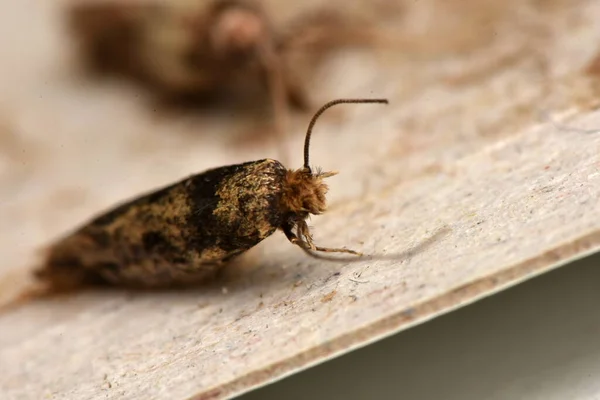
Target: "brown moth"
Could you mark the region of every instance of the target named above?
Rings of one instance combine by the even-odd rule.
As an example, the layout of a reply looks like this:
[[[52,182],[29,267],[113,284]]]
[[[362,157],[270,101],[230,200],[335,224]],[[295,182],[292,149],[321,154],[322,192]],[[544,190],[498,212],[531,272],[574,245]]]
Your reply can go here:
[[[290,105],[303,111],[309,107],[308,97],[300,82],[297,60],[291,56],[302,52],[310,57],[312,66],[322,53],[344,46],[370,44],[374,42],[373,31],[367,27],[365,22],[334,9],[318,9],[298,16],[283,26],[274,26],[272,17],[257,0],[177,0],[173,1],[145,0],[126,2],[115,0],[91,0],[84,2],[77,2],[68,8],[67,21],[82,60],[89,70],[112,75],[119,75],[139,82],[162,98],[170,100],[199,100],[228,99],[246,98],[254,105],[268,98],[274,108]]]
[[[68,22],[85,65],[92,71],[123,76],[140,82],[164,98],[178,100],[209,100],[222,94],[226,97],[240,86],[256,84],[260,87],[272,90],[271,86],[280,84],[283,96],[287,97],[290,103],[299,107],[307,106],[305,96],[291,75],[284,72],[275,50],[276,35],[263,8],[258,3],[248,0],[228,0],[198,1],[182,0],[171,2],[158,1],[126,2],[109,0],[73,4],[69,10]],[[280,82],[273,82],[275,68]]]
[[[123,203],[97,217],[49,247],[44,264],[36,273],[37,277],[57,290],[66,289],[88,283],[94,283],[151,288],[197,283],[208,279],[229,260],[253,247],[276,231],[281,230],[290,242],[307,251],[357,253],[349,249],[320,247],[314,243],[306,221],[309,216],[322,214],[326,209],[326,195],[328,188],[324,180],[336,173],[313,170],[309,164],[309,149],[312,130],[319,116],[330,107],[344,103],[388,103],[387,99],[341,99],[328,102],[317,111],[311,120],[306,133],[304,148],[304,167],[294,170],[288,169],[277,160],[265,159],[211,169]]]

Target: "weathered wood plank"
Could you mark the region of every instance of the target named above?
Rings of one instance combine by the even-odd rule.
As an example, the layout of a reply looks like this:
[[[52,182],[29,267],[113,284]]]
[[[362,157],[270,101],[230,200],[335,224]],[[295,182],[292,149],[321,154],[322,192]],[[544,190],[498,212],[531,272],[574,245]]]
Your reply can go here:
[[[208,287],[179,293],[87,293],[55,301],[31,304],[0,316],[0,393],[2,398],[223,398],[243,391],[426,320],[548,270],[600,247],[600,134],[564,131],[539,117],[544,113],[574,116],[564,123],[583,128],[600,128],[600,113],[595,112],[597,81],[581,73],[600,46],[596,22],[600,16],[600,3],[593,1],[547,1],[528,7],[521,2],[434,1],[408,2],[403,14],[396,15],[395,41],[379,51],[341,54],[322,70],[312,94],[319,102],[342,96],[390,96],[391,106],[351,106],[322,120],[314,132],[313,163],[342,172],[331,180],[331,212],[313,220],[317,242],[330,246],[346,246],[384,257],[335,263],[308,258],[277,234],[230,267],[224,279]],[[0,42],[3,128],[0,151],[0,240],[3,252],[0,298],[7,299],[22,287],[40,246],[113,202],[209,167],[265,157],[278,158],[275,145],[238,146],[234,138],[250,128],[247,117],[231,118],[228,113],[175,116],[152,110],[138,90],[114,84],[90,83],[68,74],[63,38],[58,34],[60,5],[11,2],[1,4]],[[290,141],[294,167],[300,165],[302,136],[308,116],[297,116]]]

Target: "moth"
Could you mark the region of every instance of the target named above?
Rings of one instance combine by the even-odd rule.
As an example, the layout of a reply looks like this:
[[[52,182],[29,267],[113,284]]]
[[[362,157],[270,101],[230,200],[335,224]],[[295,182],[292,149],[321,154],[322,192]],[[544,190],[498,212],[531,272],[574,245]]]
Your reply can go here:
[[[88,70],[104,74],[121,76],[135,81],[149,88],[163,99],[176,100],[214,100],[222,93],[226,99],[239,85],[257,83],[259,87],[268,88],[280,84],[282,93],[293,104],[301,107],[305,105],[304,95],[290,75],[283,72],[274,48],[274,34],[267,15],[259,4],[249,0],[213,0],[208,2],[185,0],[170,2],[151,0],[126,3],[109,0],[73,4],[68,11],[68,25],[75,38],[79,54]],[[274,82],[274,69],[278,69],[276,78],[282,82]]]
[[[302,86],[295,60],[289,57],[296,51],[314,54],[346,45],[370,43],[371,34],[362,22],[344,15],[338,10],[323,10],[299,15],[284,26],[275,26],[272,17],[258,0],[177,0],[173,1],[149,0],[126,2],[115,0],[91,0],[84,2],[76,2],[67,9],[67,24],[76,44],[80,58],[89,71],[121,76],[142,84],[164,100],[201,102],[219,99],[248,99],[252,105],[260,103],[257,99],[268,99],[272,102],[284,103],[300,110],[307,110],[309,106],[308,96]],[[274,103],[272,108],[285,106]]]
[[[97,217],[49,247],[43,266],[36,271],[36,277],[58,290],[93,283],[149,288],[175,286],[197,283],[209,278],[232,258],[248,250],[278,230],[282,231],[290,242],[308,252],[337,252],[360,254],[350,249],[321,247],[315,244],[306,221],[310,215],[321,215],[326,209],[326,195],[328,187],[324,180],[336,174],[310,168],[309,153],[312,130],[319,116],[332,106],[345,103],[388,103],[387,99],[338,99],[326,103],[312,116],[306,133],[304,147],[304,166],[299,169],[288,169],[277,160],[265,159],[211,169],[123,203]]]

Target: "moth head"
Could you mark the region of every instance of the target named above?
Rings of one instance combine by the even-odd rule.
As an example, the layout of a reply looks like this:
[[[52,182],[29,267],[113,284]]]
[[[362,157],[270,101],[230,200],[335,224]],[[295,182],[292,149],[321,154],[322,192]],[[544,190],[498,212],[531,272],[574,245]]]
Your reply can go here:
[[[315,215],[322,214],[326,209],[326,196],[328,187],[324,179],[337,174],[337,172],[324,172],[319,169],[313,171],[310,166],[309,152],[312,130],[319,116],[326,110],[334,105],[346,103],[388,103],[387,99],[339,99],[328,102],[317,111],[310,121],[305,138],[304,149],[304,164],[303,168],[296,170],[288,170],[286,174],[283,194],[282,199],[283,207],[298,219],[305,219],[311,214]]]
[[[251,54],[264,39],[268,33],[268,29],[265,17],[257,5],[250,2],[244,2],[237,0],[223,0],[215,2],[212,12],[213,18],[211,18],[212,27],[209,33],[209,38],[212,49],[218,54],[224,57],[239,56]]]
[[[326,195],[328,190],[328,186],[323,180],[334,175],[338,172],[327,172],[317,171],[314,173],[309,169],[302,168],[297,170],[289,170],[286,172],[284,188],[282,199],[284,207],[287,211],[303,219],[307,218],[309,214],[317,215],[323,213],[326,209]]]

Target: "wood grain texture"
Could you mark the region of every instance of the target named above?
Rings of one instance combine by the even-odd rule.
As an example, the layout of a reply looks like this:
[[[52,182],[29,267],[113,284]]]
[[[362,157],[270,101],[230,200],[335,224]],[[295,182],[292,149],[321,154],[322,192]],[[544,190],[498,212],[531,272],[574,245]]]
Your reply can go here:
[[[545,117],[582,129],[600,128],[598,78],[583,72],[600,49],[600,4],[595,1],[550,0],[538,2],[454,1],[433,0],[404,3],[400,12],[385,11],[387,2],[373,2],[365,16],[382,19],[390,40],[375,51],[345,52],[331,59],[314,80],[310,95],[320,103],[339,97],[390,97],[388,107],[350,106],[321,120],[313,132],[312,163],[341,173],[329,180],[329,212],[312,220],[316,242],[377,255],[358,262],[332,262],[310,258],[280,235],[274,235],[234,263],[215,284],[188,291],[149,293],[118,291],[91,292],[27,305],[0,315],[0,395],[3,399],[82,398],[211,399],[229,397],[414,325],[561,265],[569,259],[600,248],[600,133],[562,130]],[[1,101],[0,166],[0,242],[2,246],[0,296],[4,302],[25,286],[38,249],[113,203],[211,167],[268,157],[278,159],[276,147],[266,143],[239,144],[257,121],[236,110],[210,110],[179,115],[159,110],[137,89],[114,82],[90,82],[73,73],[60,27],[60,2],[28,4],[14,0],[0,4]],[[290,168],[301,166],[303,135],[309,116],[296,115],[289,138]],[[367,4],[353,1],[349,11]],[[276,10],[282,3],[269,0]]]

